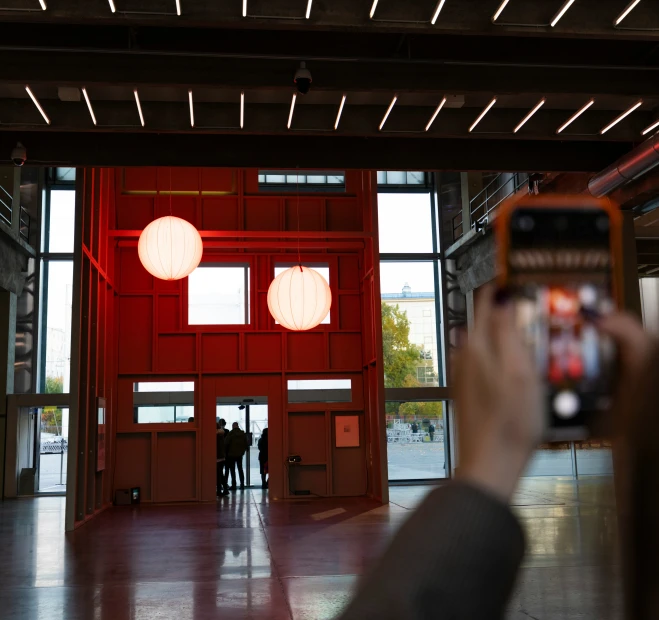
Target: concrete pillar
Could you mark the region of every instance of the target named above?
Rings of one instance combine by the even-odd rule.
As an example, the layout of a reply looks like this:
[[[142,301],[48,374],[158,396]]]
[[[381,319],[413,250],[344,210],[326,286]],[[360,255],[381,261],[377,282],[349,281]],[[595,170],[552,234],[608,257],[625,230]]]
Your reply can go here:
[[[6,459],[7,395],[13,393],[14,383],[14,364],[16,317],[17,296],[13,293],[0,288],[0,479],[2,486],[2,493],[0,497],[4,498],[5,461]]]

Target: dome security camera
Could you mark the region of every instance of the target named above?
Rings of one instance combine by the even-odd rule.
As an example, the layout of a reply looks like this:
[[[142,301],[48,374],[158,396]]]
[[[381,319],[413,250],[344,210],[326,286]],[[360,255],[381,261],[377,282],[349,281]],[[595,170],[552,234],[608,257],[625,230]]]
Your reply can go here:
[[[24,165],[27,158],[27,153],[26,149],[22,143],[17,142],[17,146],[12,149],[11,155],[11,159],[14,165],[18,167],[22,167]]]
[[[312,80],[311,72],[306,68],[306,62],[301,62],[300,66],[295,74],[294,81],[296,85],[298,92],[303,95],[307,94],[309,92]]]

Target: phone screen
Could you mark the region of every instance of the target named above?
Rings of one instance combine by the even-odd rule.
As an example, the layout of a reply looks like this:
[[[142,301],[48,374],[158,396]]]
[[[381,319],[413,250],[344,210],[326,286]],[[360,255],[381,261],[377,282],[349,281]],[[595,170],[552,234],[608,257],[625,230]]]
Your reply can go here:
[[[607,212],[597,208],[578,209],[536,208],[522,208],[511,213],[508,264],[509,284],[513,292],[517,322],[526,340],[532,347],[538,368],[547,385],[549,425],[556,439],[582,439],[592,425],[592,416],[609,407],[616,349],[609,338],[601,334],[590,319],[594,314],[607,315],[615,309],[609,217]]]

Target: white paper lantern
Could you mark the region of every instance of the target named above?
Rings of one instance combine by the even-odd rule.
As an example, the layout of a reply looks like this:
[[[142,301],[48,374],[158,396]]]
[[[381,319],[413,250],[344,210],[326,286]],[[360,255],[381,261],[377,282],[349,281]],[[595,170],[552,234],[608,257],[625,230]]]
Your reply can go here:
[[[154,276],[163,280],[177,280],[188,276],[198,265],[202,256],[203,246],[200,234],[192,224],[180,218],[172,216],[167,216],[156,219],[144,229],[139,238],[138,249],[139,258],[146,270]]]
[[[301,266],[294,266],[279,274],[270,285],[267,298],[270,313],[279,323],[288,329],[298,331],[308,330],[320,324],[325,318],[330,310],[332,298],[331,291],[327,282],[320,273],[312,269]]]

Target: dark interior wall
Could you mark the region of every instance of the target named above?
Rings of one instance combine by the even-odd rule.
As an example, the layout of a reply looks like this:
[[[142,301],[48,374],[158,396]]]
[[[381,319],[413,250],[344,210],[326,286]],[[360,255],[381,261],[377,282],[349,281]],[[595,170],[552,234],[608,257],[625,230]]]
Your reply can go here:
[[[117,348],[116,442],[114,488],[141,486],[144,501],[209,501],[215,498],[215,405],[217,396],[267,396],[269,409],[271,498],[287,498],[297,489],[307,489],[319,495],[371,495],[382,498],[386,469],[381,469],[384,408],[381,394],[381,338],[377,244],[373,237],[376,199],[372,172],[346,172],[346,192],[302,193],[299,200],[291,193],[265,193],[258,188],[257,169],[181,168],[126,168],[104,172],[114,178],[116,211],[106,238],[115,249],[116,323],[111,339]],[[155,218],[171,213],[195,224],[204,241],[203,262],[239,261],[250,265],[250,321],[249,325],[187,326],[187,279],[168,283],[154,278],[141,266],[137,252],[138,233]],[[299,236],[302,262],[329,264],[332,296],[331,322],[306,332],[290,332],[277,325],[268,312],[266,297],[276,263],[297,261]],[[195,422],[175,424],[136,424],[133,417],[133,382],[151,380],[195,381]],[[350,403],[288,404],[287,385],[288,379],[351,378],[353,395]],[[361,445],[355,449],[334,447],[335,415],[359,415]],[[303,464],[294,468],[284,463],[288,454],[303,454]]]

